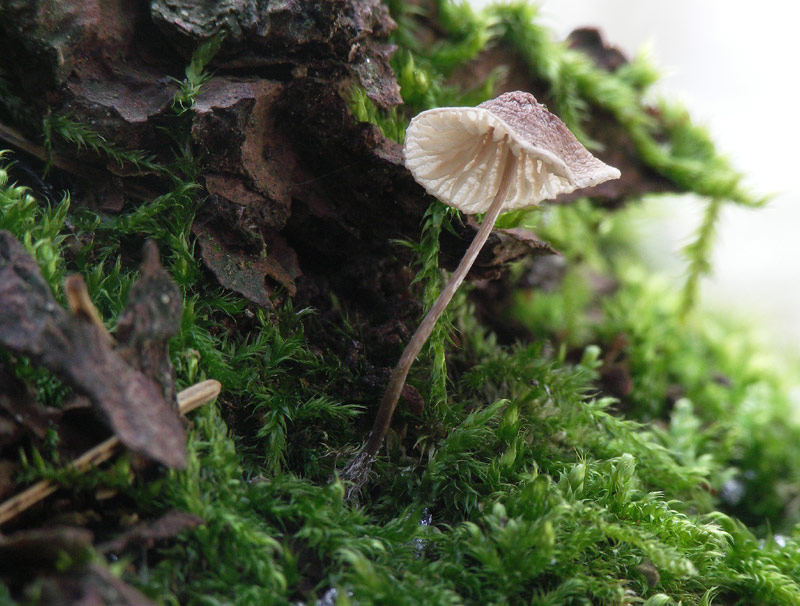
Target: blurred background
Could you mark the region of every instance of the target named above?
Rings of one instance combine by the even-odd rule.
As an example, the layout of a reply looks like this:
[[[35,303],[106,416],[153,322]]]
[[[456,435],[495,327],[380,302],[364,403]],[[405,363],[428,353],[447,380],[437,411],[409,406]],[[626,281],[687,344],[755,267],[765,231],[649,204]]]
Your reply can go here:
[[[752,320],[769,340],[792,349],[800,349],[800,155],[796,148],[800,133],[800,83],[796,64],[800,56],[800,5],[782,0],[762,0],[757,4],[719,0],[658,2],[654,0],[545,0],[538,2],[542,23],[549,26],[558,40],[578,26],[598,26],[608,41],[630,56],[645,51],[663,76],[651,94],[679,100],[688,108],[695,122],[707,126],[720,150],[747,176],[745,183],[755,194],[774,194],[766,208],[754,210],[725,205],[714,249],[713,275],[702,283],[702,302],[707,307],[725,309]],[[682,283],[685,263],[679,252],[698,225],[702,206],[684,196],[650,201],[640,220],[651,262]],[[470,0],[476,8],[489,3],[485,0]]]

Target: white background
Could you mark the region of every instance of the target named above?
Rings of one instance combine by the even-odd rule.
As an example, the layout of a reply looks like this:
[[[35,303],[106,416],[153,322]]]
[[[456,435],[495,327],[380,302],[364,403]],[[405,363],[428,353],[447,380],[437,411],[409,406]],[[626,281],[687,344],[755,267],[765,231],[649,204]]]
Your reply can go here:
[[[696,122],[707,126],[718,146],[747,177],[746,184],[753,192],[776,194],[765,209],[751,210],[726,205],[714,250],[714,275],[703,282],[703,300],[707,306],[724,307],[753,318],[754,323],[765,328],[768,337],[793,349],[800,349],[800,153],[796,150],[800,139],[800,4],[784,0],[761,0],[757,3],[732,0],[554,0],[540,2],[540,22],[550,27],[557,39],[562,39],[575,27],[592,24],[601,28],[607,40],[631,56],[644,48],[664,76],[653,92],[684,102]],[[684,198],[658,202],[657,217],[645,221],[642,228],[648,235],[656,262],[680,283],[685,264],[679,255],[679,248],[688,241],[699,220],[702,205]],[[487,3],[481,0],[471,0],[476,7]]]

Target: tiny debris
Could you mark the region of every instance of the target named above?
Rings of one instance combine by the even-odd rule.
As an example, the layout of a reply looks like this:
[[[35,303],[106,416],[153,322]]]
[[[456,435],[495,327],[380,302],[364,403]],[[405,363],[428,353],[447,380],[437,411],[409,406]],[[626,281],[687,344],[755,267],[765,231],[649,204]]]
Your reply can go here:
[[[67,276],[64,282],[64,290],[70,311],[75,316],[81,317],[86,321],[92,323],[109,343],[113,343],[113,340],[104,325],[101,317],[91,301],[86,284],[82,276],[75,274]]]
[[[660,573],[653,563],[649,559],[645,558],[636,566],[636,570],[642,575],[649,586],[654,587],[658,585],[660,581]]]
[[[629,342],[626,334],[618,334],[613,339],[603,357],[603,363],[600,369],[600,383],[604,392],[618,399],[623,400],[632,393],[634,386],[628,358]]]
[[[419,416],[424,412],[425,407],[425,403],[424,399],[417,389],[407,383],[402,388],[401,396],[408,410],[413,414]]]
[[[15,489],[18,470],[18,465],[6,460],[0,460],[0,499],[6,498]]]

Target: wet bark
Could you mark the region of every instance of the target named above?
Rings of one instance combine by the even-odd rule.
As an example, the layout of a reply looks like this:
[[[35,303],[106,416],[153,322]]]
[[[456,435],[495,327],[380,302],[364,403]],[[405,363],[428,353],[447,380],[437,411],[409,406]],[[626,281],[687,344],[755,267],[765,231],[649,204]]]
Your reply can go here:
[[[378,0],[267,3],[243,0],[214,3],[167,1],[97,4],[40,0],[32,2],[8,1],[2,5],[2,77],[24,96],[24,104],[2,110],[2,119],[38,143],[42,117],[56,114],[86,125],[122,149],[141,149],[167,162],[176,147],[165,128],[174,112],[170,106],[193,50],[216,34],[226,37],[210,68],[213,76],[205,83],[189,115],[192,150],[200,162],[199,180],[208,199],[193,228],[204,260],[221,284],[266,307],[277,293],[308,303],[332,289],[371,313],[375,322],[399,315],[396,306],[409,288],[405,252],[390,243],[397,238],[417,238],[423,213],[431,201],[403,167],[401,147],[383,136],[375,126],[355,121],[346,103],[352,87],[362,87],[378,108],[389,109],[403,102],[389,60],[394,50],[387,38],[396,25]],[[161,194],[169,185],[163,177],[140,167],[121,165],[56,141],[57,151],[67,167],[80,166],[86,189],[76,202],[114,213],[143,193]],[[503,263],[530,250],[513,235],[497,232],[478,262],[472,276],[496,276]],[[457,238],[444,242],[444,264],[457,261],[475,231],[469,224]],[[400,316],[416,313],[412,305]]]

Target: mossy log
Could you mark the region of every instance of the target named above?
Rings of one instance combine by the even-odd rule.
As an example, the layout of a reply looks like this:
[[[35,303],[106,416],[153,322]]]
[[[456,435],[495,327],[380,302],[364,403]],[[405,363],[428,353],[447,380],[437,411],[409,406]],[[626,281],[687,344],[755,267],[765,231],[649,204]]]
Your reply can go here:
[[[50,351],[50,341],[0,349],[0,497],[7,499],[29,481],[49,498],[3,527],[0,550],[60,551],[33,564],[0,560],[0,598],[102,594],[115,603],[349,603],[709,603],[715,594],[725,603],[799,603],[800,540],[787,537],[799,517],[800,435],[783,381],[722,322],[691,322],[697,280],[706,270],[713,224],[721,203],[759,204],[739,186],[740,177],[682,108],[645,101],[655,73],[642,59],[629,60],[589,28],[574,33],[565,44],[553,42],[530,6],[503,2],[480,13],[448,0],[211,1],[104,1],[6,0],[0,4],[0,140],[14,154],[0,165],[0,229],[25,259],[23,277],[0,287],[18,298],[34,274],[45,307],[67,325],[90,320],[95,340],[72,356]],[[507,90],[526,90],[548,105],[597,156],[621,170],[624,178],[559,198],[536,215],[500,217],[500,222],[409,379],[359,508],[346,502],[339,472],[365,439],[388,375],[415,323],[439,291],[443,270],[452,269],[479,227],[428,196],[403,166],[401,140],[409,118],[432,105],[473,105]],[[89,414],[95,379],[62,383],[36,363],[56,359],[55,372],[88,349],[108,353],[155,381],[169,401],[180,388],[208,378],[221,382],[220,401],[186,423],[186,469],[168,472],[129,455],[85,477],[64,463],[108,436],[108,429]],[[691,274],[680,318],[675,287],[662,285],[637,257],[624,212],[641,194],[690,191],[711,200],[697,245],[688,248]],[[18,302],[4,329],[16,339],[33,310]],[[147,261],[140,251],[148,237],[158,242],[163,271]],[[86,279],[79,297],[61,287],[68,270]],[[110,574],[110,568],[143,591],[141,595]],[[166,281],[181,294],[161,299]],[[90,528],[97,534],[61,529],[58,524]],[[127,567],[102,565],[119,556]]]
[[[277,288],[304,303],[320,304],[330,290],[367,312],[377,326],[394,317],[412,318],[417,310],[408,303],[407,255],[391,244],[396,239],[416,239],[423,215],[431,200],[403,168],[401,147],[372,124],[357,121],[348,107],[354,88],[361,89],[381,111],[400,106],[403,98],[389,61],[395,48],[387,40],[396,25],[379,0],[340,0],[320,3],[185,2],[121,3],[100,8],[81,2],[8,2],[3,10],[3,75],[14,90],[23,92],[24,116],[5,115],[5,119],[35,142],[40,140],[42,119],[60,115],[89,128],[120,150],[139,150],[160,161],[169,162],[175,146],[166,123],[187,63],[197,47],[219,36],[222,45],[207,67],[210,73],[187,110],[193,153],[200,159],[198,179],[209,197],[194,226],[205,261],[223,285],[266,307]],[[118,211],[144,186],[154,194],[164,193],[165,177],[143,167],[99,157],[59,140],[56,128],[52,151],[78,164],[107,169],[106,174],[85,184],[86,194],[75,201],[108,212]],[[608,161],[623,168],[624,181],[570,196],[593,194],[612,202],[631,194],[668,188],[670,184],[642,165],[624,131],[599,110],[587,127],[594,138],[604,144]],[[451,77],[462,88],[476,87],[497,65],[510,64],[514,75],[501,82],[499,88],[520,87],[548,100],[548,84],[529,76],[511,47],[489,49]],[[530,238],[498,231],[477,264],[472,277],[499,277],[499,269],[511,259],[543,249],[529,246]],[[475,228],[467,223],[456,236],[444,238],[443,263],[448,267],[460,257]],[[580,44],[593,46],[601,62],[612,51],[585,34]]]

